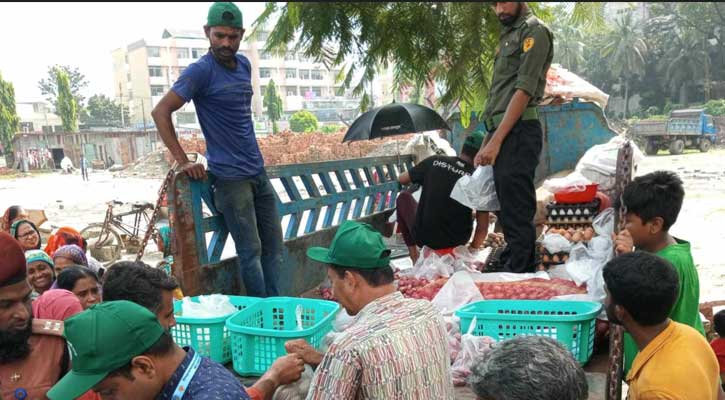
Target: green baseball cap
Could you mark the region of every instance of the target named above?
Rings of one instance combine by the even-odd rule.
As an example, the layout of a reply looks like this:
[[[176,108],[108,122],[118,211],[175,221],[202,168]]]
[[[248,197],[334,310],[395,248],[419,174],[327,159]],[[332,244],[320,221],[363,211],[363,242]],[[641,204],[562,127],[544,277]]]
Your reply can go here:
[[[483,142],[485,136],[484,132],[479,130],[472,133],[465,138],[464,145],[472,148],[479,149]]]
[[[335,236],[332,241],[330,248],[314,247],[308,249],[307,256],[311,259],[322,263],[362,269],[375,269],[388,266],[390,261],[390,251],[385,245],[381,234],[368,224],[351,221],[345,221],[339,227]]]
[[[211,27],[216,26],[225,26],[242,29],[243,25],[243,19],[242,14],[238,7],[233,2],[216,2],[209,8],[207,20],[207,26]]]
[[[157,342],[164,332],[155,315],[145,308],[130,301],[112,301],[98,304],[66,320],[64,335],[67,341],[72,363],[72,370],[55,384],[47,394],[48,398],[52,400],[70,399],[79,397],[101,381],[110,373],[127,364],[135,357],[146,351]]]

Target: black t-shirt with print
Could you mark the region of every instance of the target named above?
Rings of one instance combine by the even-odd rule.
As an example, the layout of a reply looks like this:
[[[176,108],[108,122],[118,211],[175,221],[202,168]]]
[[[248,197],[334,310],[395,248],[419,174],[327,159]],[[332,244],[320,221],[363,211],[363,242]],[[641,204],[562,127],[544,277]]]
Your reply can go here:
[[[457,157],[441,156],[431,156],[412,168],[409,172],[412,183],[422,184],[422,191],[416,215],[416,221],[412,232],[418,246],[427,246],[433,249],[443,249],[466,244],[470,239],[473,227],[473,221],[472,210],[456,201],[450,197],[451,192],[456,183],[462,176],[471,174],[474,169],[473,165]]]

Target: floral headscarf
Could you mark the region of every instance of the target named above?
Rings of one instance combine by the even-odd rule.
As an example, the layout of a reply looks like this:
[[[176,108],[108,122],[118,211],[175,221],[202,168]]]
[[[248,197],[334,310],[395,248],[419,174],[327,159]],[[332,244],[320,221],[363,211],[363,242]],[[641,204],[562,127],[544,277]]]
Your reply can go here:
[[[66,245],[57,249],[53,256],[54,261],[58,257],[63,257],[72,260],[74,264],[86,267],[88,267],[88,263],[87,258],[84,251],[79,246],[75,245]]]

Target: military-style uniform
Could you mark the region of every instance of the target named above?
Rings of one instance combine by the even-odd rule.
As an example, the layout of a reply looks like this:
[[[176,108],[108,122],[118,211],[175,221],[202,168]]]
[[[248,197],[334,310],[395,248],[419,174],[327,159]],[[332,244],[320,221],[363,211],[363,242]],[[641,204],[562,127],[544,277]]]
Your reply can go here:
[[[494,166],[495,185],[501,206],[499,217],[508,246],[500,258],[506,272],[528,272],[534,270],[535,226],[536,197],[534,183],[535,171],[541,154],[543,135],[536,108],[543,95],[546,82],[546,75],[553,57],[553,35],[547,26],[527,10],[520,15],[512,25],[504,27],[501,34],[494,67],[494,72],[483,120],[490,135],[501,122],[515,91],[521,89],[531,96],[529,105],[503,142]]]

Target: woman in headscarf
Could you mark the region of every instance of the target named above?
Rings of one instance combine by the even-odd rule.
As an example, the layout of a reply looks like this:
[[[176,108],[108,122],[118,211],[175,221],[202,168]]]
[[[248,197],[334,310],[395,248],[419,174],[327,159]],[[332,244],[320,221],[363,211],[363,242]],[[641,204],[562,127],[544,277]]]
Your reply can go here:
[[[0,231],[9,233],[11,227],[13,223],[19,220],[23,219],[27,219],[29,216],[27,212],[19,205],[14,205],[7,208],[0,220]]]
[[[10,235],[14,237],[20,244],[24,251],[40,249],[41,247],[41,236],[39,231],[35,224],[28,220],[18,220],[11,225],[10,231]]]
[[[96,304],[101,302],[101,286],[97,275],[85,267],[73,266],[63,270],[58,276],[57,281],[57,288],[62,289],[69,290],[79,299],[84,310],[85,310]]]
[[[62,289],[53,289],[45,292],[36,300],[32,304],[32,308],[33,318],[40,319],[47,319],[63,321],[68,318],[84,310],[79,298],[70,291]]]
[[[163,253],[163,260],[157,264],[157,268],[159,268],[166,272],[169,276],[173,276],[172,271],[174,260],[173,256],[171,253],[171,228],[167,225],[162,225],[157,228],[156,243],[159,251]],[[174,289],[174,297],[178,300],[184,299],[183,293],[180,288]]]
[[[57,276],[66,268],[73,266],[79,266],[88,267],[88,262],[85,253],[81,247],[74,245],[66,245],[59,248],[54,252],[53,259],[55,270]]]
[[[31,299],[34,300],[50,289],[55,280],[54,262],[46,253],[41,250],[31,250],[25,252],[27,268],[27,281],[33,289],[31,295]]]
[[[72,228],[68,227],[61,227],[49,238],[48,243],[45,248],[46,253],[50,256],[53,257],[56,250],[61,247],[67,245],[76,245],[82,249],[86,253],[87,267],[97,274],[101,278],[105,271],[104,265],[87,253],[87,243],[80,234],[79,232]]]

